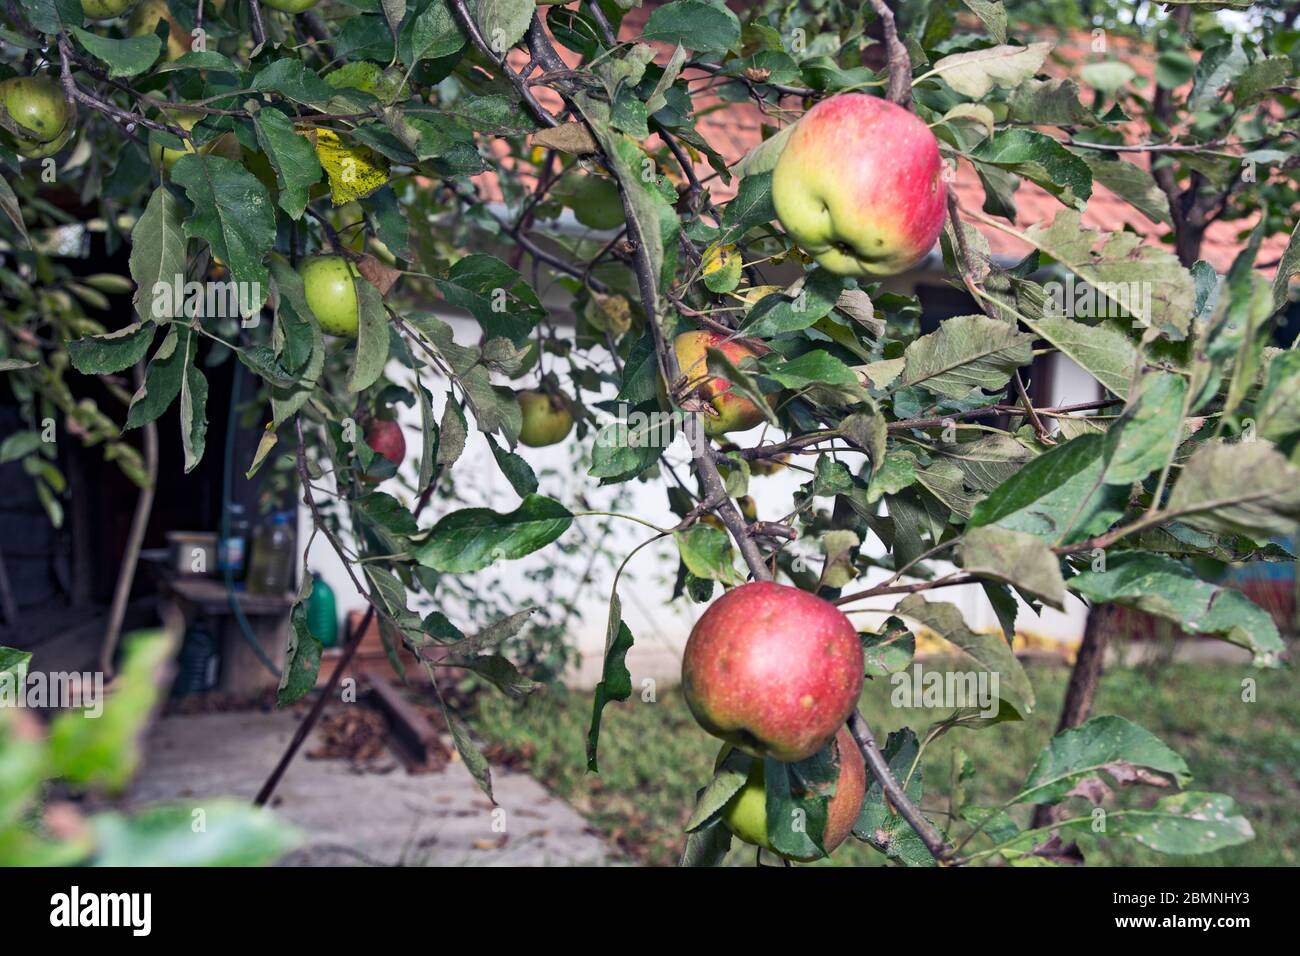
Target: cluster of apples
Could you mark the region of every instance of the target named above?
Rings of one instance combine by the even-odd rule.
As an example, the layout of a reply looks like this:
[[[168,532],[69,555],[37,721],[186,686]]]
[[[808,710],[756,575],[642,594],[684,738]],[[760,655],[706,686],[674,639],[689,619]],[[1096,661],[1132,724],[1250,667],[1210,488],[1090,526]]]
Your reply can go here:
[[[764,759],[795,763],[833,746],[841,768],[822,837],[827,854],[851,834],[866,794],[865,760],[846,726],[863,686],[864,659],[856,628],[835,605],[797,588],[760,580],[729,590],[706,610],[692,630],[683,655],[682,688],[692,714],[703,729],[724,741],[716,767],[736,748],[751,758],[745,784],[722,809],[722,821],[742,841],[769,849]],[[822,101],[798,120],[772,172],[773,206],[786,233],[823,268],[837,275],[874,278],[895,275],[912,267],[935,246],[946,212],[946,185],[936,139],[922,120],[895,104],[864,94],[845,94]],[[677,337],[674,348],[688,384],[716,413],[705,418],[709,435],[755,427],[766,415],[754,401],[735,392],[728,380],[707,374],[706,349],[717,348],[735,364],[769,351],[761,344],[702,330]]]
[[[734,747],[752,758],[745,783],[721,811],[724,824],[742,841],[771,850],[768,837],[764,757],[783,762],[803,761],[833,743],[841,768],[823,832],[823,846],[829,854],[852,832],[866,793],[866,774],[863,758],[845,724],[860,695],[864,678],[864,655],[855,627],[836,606],[804,590],[759,580],[729,590],[710,606],[693,627],[683,654],[682,689],[691,712],[702,728],[725,743],[716,760],[719,767]]]

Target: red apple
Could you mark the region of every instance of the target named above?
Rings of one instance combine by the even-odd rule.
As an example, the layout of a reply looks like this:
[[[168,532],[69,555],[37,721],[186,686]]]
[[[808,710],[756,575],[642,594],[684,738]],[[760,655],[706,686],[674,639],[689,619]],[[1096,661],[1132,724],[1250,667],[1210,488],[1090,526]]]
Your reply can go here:
[[[835,605],[797,588],[769,582],[753,582],[728,590],[705,611],[692,630],[683,654],[682,687],[690,710],[704,730],[754,756],[793,762],[812,756],[833,737],[856,705],[863,684],[864,662],[860,641],[853,625]]]
[[[798,121],[773,170],[772,197],[780,223],[800,247],[828,271],[845,276],[891,276],[909,269],[934,247],[945,217],[946,189],[937,141],[925,123],[906,109],[874,96],[850,92],[821,101]]]
[[[396,421],[381,419],[372,419],[365,429],[365,443],[375,452],[400,467],[406,456],[406,441],[400,425]]]
[[[714,436],[728,432],[749,429],[764,421],[766,415],[754,401],[732,390],[731,384],[727,379],[709,374],[707,363],[707,348],[719,349],[737,367],[743,359],[764,354],[771,350],[759,343],[751,340],[732,339],[720,333],[709,331],[694,331],[678,335],[673,343],[681,373],[691,386],[697,386],[697,395],[711,405],[718,415],[703,415],[706,435]]]
[[[865,761],[850,732],[842,725],[835,735],[835,746],[840,764],[840,773],[834,793],[828,801],[826,821],[822,837],[822,845],[828,855],[851,834],[861,809],[867,788]],[[742,841],[772,851],[767,832],[767,820],[764,761],[754,758],[751,764],[745,784],[724,806],[721,816],[723,823]],[[714,767],[719,767],[732,747],[725,744]],[[801,857],[787,857],[804,863],[814,860],[817,856]]]

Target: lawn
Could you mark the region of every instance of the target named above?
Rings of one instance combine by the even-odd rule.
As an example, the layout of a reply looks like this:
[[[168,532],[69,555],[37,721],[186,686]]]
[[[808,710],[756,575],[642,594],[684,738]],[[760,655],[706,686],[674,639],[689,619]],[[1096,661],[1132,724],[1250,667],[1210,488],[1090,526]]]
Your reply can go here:
[[[1145,866],[1181,864],[1226,865],[1297,865],[1300,861],[1300,698],[1295,671],[1259,671],[1235,665],[1171,663],[1156,671],[1113,668],[1106,674],[1094,713],[1122,715],[1148,728],[1186,758],[1194,776],[1192,787],[1234,795],[1258,835],[1253,842],[1209,855],[1177,858],[1156,854],[1127,841],[1085,837],[1079,841],[1090,864]],[[675,864],[682,845],[682,825],[691,811],[695,792],[707,781],[719,744],[696,726],[676,688],[660,690],[656,702],[643,702],[638,695],[606,709],[600,744],[600,774],[586,772],[584,749],[592,698],[590,692],[545,691],[519,704],[491,694],[481,695],[476,728],[497,744],[495,753],[510,756],[585,815],[592,825],[637,861],[658,865]],[[966,786],[975,804],[1013,795],[1053,730],[1068,673],[1063,667],[1040,665],[1029,670],[1039,702],[1029,722],[950,732],[926,750],[925,809],[944,813],[953,748],[962,747],[974,765],[977,777]],[[921,732],[945,711],[892,708],[887,686],[878,681],[865,689],[861,708],[882,742],[887,732],[907,725]],[[885,858],[869,847],[850,839],[825,865],[880,865]],[[1123,805],[1148,804],[1165,792],[1143,787],[1117,791]],[[734,842],[729,863],[753,863],[753,849]],[[1256,680],[1255,702],[1243,702],[1243,680]],[[1022,826],[1029,815],[1018,808],[1012,812]]]

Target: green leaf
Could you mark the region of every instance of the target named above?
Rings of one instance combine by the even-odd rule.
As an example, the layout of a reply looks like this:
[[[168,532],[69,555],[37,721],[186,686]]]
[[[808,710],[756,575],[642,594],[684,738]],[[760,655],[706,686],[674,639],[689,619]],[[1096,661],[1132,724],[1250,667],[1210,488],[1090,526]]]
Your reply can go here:
[[[532,494],[527,496],[515,511],[503,514],[484,508],[469,508],[450,513],[436,523],[427,539],[413,549],[416,559],[421,565],[438,571],[458,573],[480,570],[499,560],[517,559],[546,546],[566,531],[574,516],[559,503],[547,497]]]
[[[413,68],[421,59],[434,59],[451,55],[459,51],[467,44],[467,40],[445,0],[434,0],[417,15],[411,19],[399,38],[398,49],[402,62]]]
[[[954,91],[973,99],[981,99],[995,87],[1010,88],[1033,76],[1041,66],[1052,48],[1052,43],[1041,42],[1023,46],[1002,44],[984,49],[949,55],[938,60],[928,74],[942,77]]]
[[[931,867],[935,865],[934,859],[909,824],[888,801],[878,781],[869,775],[869,784],[862,808],[853,829],[853,834],[889,857],[907,866]],[[920,805],[923,793],[923,767],[916,763],[919,752],[919,743],[914,732],[907,727],[890,733],[882,752],[892,774],[901,785],[906,781],[905,791],[914,805]]]
[[[1138,350],[1126,336],[1110,325],[1090,325],[1062,316],[1046,315],[1040,318],[1023,317],[1024,324],[1095,378],[1100,384],[1118,397],[1126,398],[1138,360]]]
[[[313,580],[310,575],[304,573],[302,586],[290,614],[290,629],[283,672],[277,691],[276,703],[278,707],[285,707],[303,698],[315,688],[321,662],[322,643],[310,630],[308,622],[308,602],[313,586]]]
[[[1105,434],[1106,464],[1103,480],[1109,484],[1127,486],[1143,480],[1153,471],[1164,468],[1175,453],[1182,436],[1186,382],[1181,376],[1169,373],[1151,373],[1142,377],[1139,395]]]
[[[1290,236],[1278,263],[1272,286],[1273,291],[1274,311],[1280,311],[1287,303],[1289,296],[1289,288],[1291,280],[1300,270],[1300,222],[1297,223]]]
[[[184,231],[184,206],[166,186],[159,186],[151,195],[144,212],[132,230],[129,269],[137,288],[133,300],[138,315],[143,319],[179,318],[180,303],[173,302],[173,314],[158,314],[167,310],[160,307],[176,297],[159,295],[160,286],[171,287],[186,275],[186,239]]]
[[[155,420],[163,413],[180,392],[185,369],[192,361],[197,345],[194,334],[190,328],[173,325],[149,363],[144,383],[133,396],[128,411],[125,429],[134,428]]]
[[[19,201],[8,181],[5,177],[0,176],[0,209],[14,226],[25,247],[30,248],[31,243],[22,214]]]
[[[961,543],[961,564],[968,572],[1012,585],[1024,592],[1037,596],[1045,603],[1059,610],[1064,610],[1065,588],[1058,560],[1042,539],[1029,534],[995,526],[973,528],[966,533]]]
[[[697,523],[684,530],[674,532],[674,539],[677,545],[683,562],[690,572],[701,578],[721,581],[726,584],[742,584],[745,578],[735,570],[730,537],[726,532],[711,526]]]
[[[768,172],[750,174],[741,180],[737,195],[725,206],[721,226],[721,231],[716,241],[720,245],[734,243],[752,228],[772,221],[776,216],[772,198],[772,174]]]
[[[1272,616],[1237,590],[1202,581],[1185,565],[1166,556],[1146,553],[1121,553],[1110,559],[1104,571],[1084,571],[1070,580],[1069,588],[1093,603],[1115,603],[1174,621],[1187,633],[1212,635],[1250,650],[1254,655],[1256,667],[1279,667],[1284,645]]]
[[[824,349],[813,349],[787,362],[782,362],[765,367],[762,374],[779,382],[785,387],[797,389],[814,384],[854,387],[859,385],[858,377],[848,366]]]
[[[294,220],[301,218],[309,197],[309,189],[321,179],[322,171],[316,152],[307,138],[297,134],[292,123],[284,113],[274,108],[265,107],[255,114],[254,121],[258,142],[274,167],[279,185],[279,206]]]
[[[996,166],[1034,182],[1067,205],[1083,211],[1092,192],[1092,175],[1087,163],[1053,138],[1035,130],[1012,128],[1001,131],[982,143],[969,154],[972,160]]]
[[[1172,226],[1168,197],[1147,170],[1135,164],[1117,158],[1109,159],[1087,153],[1084,158],[1095,182],[1104,186],[1140,212],[1154,223]]]
[[[732,838],[731,831],[719,820],[715,820],[701,829],[687,833],[682,857],[679,865],[683,867],[713,867],[722,865],[730,849]]]
[[[225,262],[234,281],[248,284],[259,292],[249,299],[253,308],[259,307],[265,300],[269,287],[269,274],[263,261],[272,248],[276,233],[274,210],[263,184],[237,162],[214,155],[188,153],[177,160],[170,173],[172,181],[183,188],[194,207],[191,215],[184,223],[185,235],[205,239],[215,254]]]
[[[91,710],[64,710],[51,723],[49,737],[51,762],[56,774],[67,779],[116,792],[124,788],[137,769],[141,755],[140,744],[145,724],[154,710],[163,687],[164,672],[175,651],[174,643],[162,630],[133,632],[123,637],[124,658],[114,682],[113,693],[102,705],[104,711],[94,718]]]
[[[1048,227],[1035,225],[1023,231],[1005,227],[1001,228],[1055,259],[1062,266],[1094,287],[1111,315],[1130,315],[1138,322],[1179,338],[1185,335],[1195,310],[1193,305],[1194,285],[1191,275],[1168,249],[1143,242],[1138,234],[1127,232],[1104,234],[1098,230],[1084,226],[1077,210],[1067,209],[1059,212]]]
[[[1179,520],[1198,528],[1215,532],[1247,535],[1258,540],[1293,534],[1300,528],[1300,468],[1292,464],[1265,441],[1232,443],[1214,440],[1200,446],[1185,464],[1166,506],[1167,510],[1179,513]]]
[[[479,322],[487,338],[501,336],[507,338],[516,346],[522,346],[544,315],[544,311],[534,291],[518,272],[494,256],[476,253],[462,257],[449,270],[446,279],[435,280],[436,285],[449,303],[469,311]]]
[[[1249,821],[1241,815],[1233,797],[1221,794],[1189,791],[1162,797],[1150,808],[1123,808],[1109,811],[1105,818],[1105,830],[1100,833],[1106,837],[1132,839],[1143,848],[1165,854],[1188,855],[1207,853],[1248,842],[1256,837]],[[1062,831],[1095,832],[1095,818],[1090,814],[1083,818],[1076,818],[1061,826]]]
[[[203,800],[197,808],[192,800],[183,804],[151,807],[130,817],[117,813],[97,814],[91,820],[97,847],[93,865],[107,867],[270,866],[301,842],[299,832],[264,808],[251,806],[243,801],[225,798]]]
[[[1102,716],[1091,719],[1079,727],[1058,733],[1041,753],[1019,793],[1009,803],[1054,804],[1067,797],[1080,781],[1106,773],[1119,783],[1156,781],[1164,784],[1169,777],[1180,788],[1190,781],[1191,774],[1183,758],[1142,727],[1118,716]]]
[[[699,794],[694,808],[684,827],[686,833],[691,833],[717,820],[722,809],[744,786],[753,758],[733,748],[728,750],[725,758],[715,770],[713,778]]]
[[[85,375],[110,374],[131,367],[144,357],[154,338],[156,326],[152,324],[146,325],[136,322],[122,329],[96,336],[89,336],[68,342],[67,347],[71,362],[78,371]]]
[[[796,124],[792,123],[781,128],[751,150],[740,160],[730,167],[731,172],[738,177],[747,177],[771,172],[775,167],[786,141],[792,133]]]
[[[497,55],[502,55],[524,36],[536,8],[535,0],[477,0],[475,18],[488,45]]]
[[[631,676],[626,666],[625,658],[634,641],[633,635],[621,618],[621,604],[615,591],[611,596],[602,676],[594,691],[593,712],[586,745],[587,765],[592,772],[598,772],[597,753],[602,716],[605,705],[611,701],[625,701],[630,696],[632,688]]]
[[[144,72],[157,60],[162,45],[159,37],[152,33],[121,39],[102,37],[75,26],[70,30],[81,45],[92,55],[109,66],[108,76],[115,79],[134,76]]]
[[[1007,12],[1001,0],[964,0],[965,5],[978,17],[995,41],[1000,44],[1007,44]]]
[[[765,295],[747,315],[743,331],[745,335],[753,337],[769,337],[808,328],[830,313],[846,286],[848,280],[819,268],[806,275],[798,292],[793,295],[782,292]]]
[[[999,700],[1012,707],[1021,720],[1032,714],[1035,703],[1033,688],[1019,661],[1003,638],[999,634],[973,632],[966,624],[961,612],[955,605],[945,602],[928,602],[919,594],[912,594],[895,606],[894,613],[922,624],[956,647],[961,653],[960,660],[972,662],[978,670],[997,676],[997,693]]]
[[[614,484],[632,479],[654,464],[673,437],[671,417],[660,411],[657,404],[647,403],[632,410],[625,421],[617,421],[605,426],[597,433],[592,450],[592,464],[587,473],[591,476],[601,479],[601,484]]]
[[[418,531],[418,525],[410,510],[393,496],[383,492],[374,491],[352,501],[351,505],[356,514],[373,527],[395,535],[412,535]]]
[[[740,23],[735,14],[724,6],[697,0],[676,0],[652,10],[642,33],[643,40],[660,42],[672,46],[681,46],[699,53],[725,53],[740,39]]]
[[[1217,105],[1222,92],[1248,68],[1249,60],[1244,48],[1241,36],[1234,34],[1230,40],[1212,46],[1203,53],[1198,62],[1192,91],[1188,100],[1188,109],[1194,112],[1204,111]]]
[[[442,713],[463,762],[487,797],[495,804],[492,787],[490,766],[486,758],[474,741],[464,721],[449,709],[435,681],[434,686]]]
[[[499,468],[519,497],[525,497],[537,491],[538,481],[531,467],[525,459],[515,453],[501,447],[489,435],[488,443]]]
[[[1255,409],[1256,424],[1259,436],[1277,442],[1288,438],[1300,432],[1300,351],[1291,350],[1274,356],[1268,366],[1264,385],[1257,399]]]
[[[1015,325],[981,315],[967,315],[944,319],[938,330],[913,341],[904,351],[905,365],[902,384],[908,386],[920,384],[937,394],[952,398],[964,398],[975,388],[996,392],[1003,389],[1016,369],[1032,360],[1033,335],[1018,332]]]
[[[1128,496],[1127,489],[1103,483],[1105,441],[1101,434],[1087,434],[1056,446],[1031,461],[976,505],[969,521],[970,528],[996,524],[1009,529],[1036,535],[1053,544],[1071,543],[1103,532],[1121,516]]]
[[[453,394],[449,390],[439,428],[439,440],[436,458],[437,465],[447,467],[453,466],[463,452],[467,436],[467,424],[463,413]]]
[[[379,290],[365,280],[354,279],[358,305],[358,333],[355,357],[347,378],[346,386],[349,392],[362,392],[378,380],[389,357],[390,331],[388,317]]]
[[[179,408],[185,473],[191,472],[198,464],[204,454],[207,428],[206,407],[208,384],[203,374],[195,364],[191,356],[186,363],[182,377]]]
[[[915,637],[896,617],[887,619],[881,631],[877,633],[860,634],[863,647],[866,673],[870,676],[887,677],[904,669],[912,662],[915,654]]]
[[[1073,79],[1059,78],[1045,81],[1030,79],[1016,87],[1008,97],[1008,121],[1035,126],[1052,125],[1069,126],[1095,126],[1098,122],[1096,116],[1080,102],[1080,89]]]

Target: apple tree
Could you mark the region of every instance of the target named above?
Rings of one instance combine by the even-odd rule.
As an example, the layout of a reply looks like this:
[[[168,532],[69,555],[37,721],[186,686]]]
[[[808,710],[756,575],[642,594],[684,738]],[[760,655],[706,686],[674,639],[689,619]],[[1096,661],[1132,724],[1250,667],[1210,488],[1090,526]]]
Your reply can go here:
[[[467,635],[439,608],[479,572],[552,547],[596,512],[542,494],[527,449],[567,441],[583,446],[591,489],[645,483],[665,494],[678,521],[668,528],[621,512],[678,553],[677,596],[708,605],[687,647],[683,689],[702,728],[725,741],[689,822],[684,863],[719,863],[736,836],[787,860],[819,859],[851,835],[904,865],[1071,859],[1071,833],[1091,832],[1175,854],[1209,852],[1253,837],[1230,797],[1194,790],[1183,758],[1147,731],[1116,715],[1067,721],[1017,792],[990,806],[963,803],[958,785],[943,823],[923,814],[927,746],[944,734],[1020,720],[1035,708],[1033,686],[1011,648],[1018,608],[1127,605],[1251,650],[1258,666],[1278,666],[1285,646],[1268,613],[1198,573],[1203,561],[1286,560],[1300,517],[1300,360],[1275,334],[1300,257],[1295,228],[1295,35],[1236,3],[1173,2],[1149,24],[1162,43],[1153,96],[1103,55],[1060,76],[1052,30],[1017,29],[999,0],[791,4],[677,0],[640,10],[626,0],[140,0],[34,0],[7,8],[0,104],[5,310],[0,362],[34,426],[49,416],[150,484],[131,436],[138,429],[179,426],[189,469],[205,454],[208,388],[202,356],[231,354],[257,379],[265,433],[248,473],[279,468],[369,604],[322,702],[373,619],[390,646],[406,645],[429,673],[466,670],[515,697],[536,686],[501,649],[530,616],[519,607]],[[997,677],[994,712],[959,706],[936,726],[877,738],[855,705],[908,665],[921,632],[946,640],[965,671]],[[59,273],[56,237],[69,220],[53,194],[97,211],[81,222],[129,248],[135,315],[107,328],[79,308],[115,277],[72,283]],[[625,658],[635,639],[619,611],[623,554],[614,570],[603,677],[596,689],[587,753],[597,770],[602,712],[633,689]],[[448,493],[474,429],[521,501],[512,511],[459,507]],[[884,284],[931,254],[972,308],[924,329],[920,301]],[[1031,365],[1059,352],[1100,383],[1105,398],[1060,407],[1031,400]],[[411,487],[387,483],[404,451],[364,437],[396,395],[419,407],[422,434]],[[314,688],[322,650],[305,621],[306,584],[294,611],[282,703]],[[1170,234],[1162,241],[1089,224],[1088,201],[1103,186]],[[757,111],[764,139],[743,157],[729,156],[705,119],[732,104]],[[781,521],[761,521],[744,507],[775,467],[807,476]],[[5,443],[56,506],[63,485],[49,444],[25,437]],[[1224,275],[1197,253],[1215,219],[1242,219],[1241,252]],[[192,308],[164,291],[189,282],[232,284],[238,314]],[[943,590],[978,585],[1002,625],[996,634],[974,631]],[[443,701],[456,746],[489,796],[490,771],[461,715]],[[125,404],[116,418],[78,399],[78,376],[108,378]],[[885,595],[902,598],[878,630],[861,632],[843,612]],[[1026,182],[1052,197],[1052,215],[1026,225],[1015,204]],[[433,303],[473,316],[478,339],[459,343]],[[1178,788],[1152,803],[1116,798],[1120,784]],[[971,173],[984,191],[978,208],[953,187]],[[1014,239],[1019,257],[994,256],[991,235]],[[1066,284],[1092,298],[1086,313],[1058,293]],[[666,453],[686,447],[691,475],[679,475]],[[1017,808],[1049,808],[1027,828]]]

